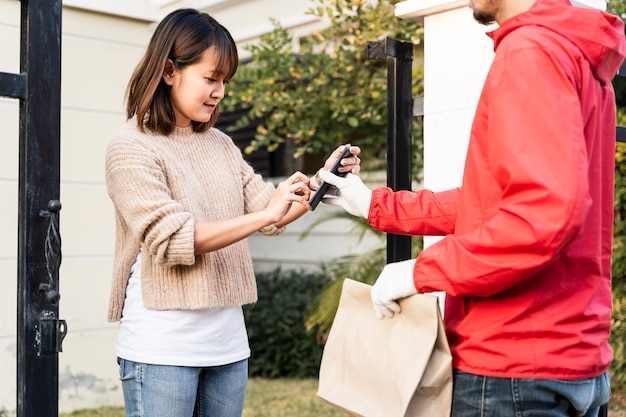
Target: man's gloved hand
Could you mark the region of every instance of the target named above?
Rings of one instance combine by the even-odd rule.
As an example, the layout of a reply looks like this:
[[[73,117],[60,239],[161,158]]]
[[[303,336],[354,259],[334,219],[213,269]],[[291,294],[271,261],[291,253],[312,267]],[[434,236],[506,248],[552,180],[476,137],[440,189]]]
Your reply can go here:
[[[413,276],[413,271],[416,260],[411,258],[410,260],[390,263],[385,266],[371,290],[371,297],[376,316],[380,319],[393,317],[394,313],[399,313],[401,310],[399,305],[395,300],[409,296],[417,293],[414,283]]]
[[[344,177],[340,177],[333,174],[326,170],[319,170],[319,176],[323,181],[335,186],[339,192],[337,195],[333,196],[329,192],[322,200],[325,204],[337,205],[343,208],[349,213],[355,216],[359,216],[367,219],[369,212],[372,196],[372,192],[362,181],[359,176],[349,173]]]

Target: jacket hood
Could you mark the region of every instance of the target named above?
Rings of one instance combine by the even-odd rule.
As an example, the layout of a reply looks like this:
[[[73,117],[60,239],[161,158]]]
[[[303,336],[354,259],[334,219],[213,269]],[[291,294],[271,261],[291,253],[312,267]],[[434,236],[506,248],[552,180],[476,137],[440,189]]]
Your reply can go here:
[[[494,41],[494,49],[497,49],[498,45],[507,34],[522,26],[531,25],[541,26],[557,32],[572,42],[578,47],[589,62],[596,78],[604,83],[610,82],[617,72],[624,58],[626,51],[626,42],[624,36],[624,26],[622,20],[615,16],[596,9],[577,7],[572,6],[569,0],[537,0],[535,4],[527,11],[504,21],[499,28],[489,34]]]

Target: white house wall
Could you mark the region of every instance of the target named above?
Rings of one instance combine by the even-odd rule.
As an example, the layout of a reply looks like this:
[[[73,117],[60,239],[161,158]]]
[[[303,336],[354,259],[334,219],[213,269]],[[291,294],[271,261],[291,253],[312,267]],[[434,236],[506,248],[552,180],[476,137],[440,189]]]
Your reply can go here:
[[[261,35],[272,30],[274,26],[269,18],[274,19],[283,27],[290,30],[294,35],[294,43],[297,43],[297,39],[323,27],[326,23],[315,16],[307,15],[305,12],[317,4],[310,0],[198,0],[194,1],[170,1],[163,9],[165,13],[180,7],[193,7],[198,8],[210,14],[230,31],[238,46],[240,57],[245,59],[250,55],[244,46],[257,42]]]
[[[127,81],[143,52],[157,20],[174,7],[193,6],[202,2],[187,4],[165,0],[151,2],[165,9],[153,9],[146,0],[64,0],[62,18],[61,177],[61,228],[63,260],[60,270],[60,318],[68,322],[68,333],[59,356],[59,410],[63,412],[106,405],[122,405],[123,401],[114,354],[117,325],[106,321],[113,258],[114,230],[113,208],[106,194],[104,183],[104,152],[111,135],[125,120],[123,97]],[[16,334],[18,163],[19,114],[17,99],[0,98],[0,264],[2,290],[0,297],[0,415],[14,415],[16,407]],[[283,236],[271,238],[257,235],[250,238],[251,251],[257,270],[267,270],[279,266],[284,268],[317,267],[323,262],[340,255],[360,252],[378,245],[376,240],[359,243],[349,231],[350,223],[335,221],[319,227],[314,235],[303,241],[299,240],[300,232],[312,219],[332,209],[321,207],[290,226]],[[303,14],[313,3],[308,0],[233,0],[228,3],[205,0],[206,10],[222,22],[241,43],[255,41],[262,31],[270,29],[269,16],[276,17],[287,27],[291,24],[297,33],[312,31],[320,22]],[[0,72],[19,73],[20,1],[0,0]],[[144,9],[135,6],[142,3],[148,6]],[[41,111],[45,111],[45,103],[41,103]]]
[[[18,154],[18,104],[12,100],[0,98],[0,197],[3,201],[0,205],[0,275],[3,291],[0,297],[0,372],[3,376],[0,380],[0,412],[5,408],[14,409],[15,400],[16,340],[16,315],[17,267],[16,263],[17,251],[17,192],[18,159],[14,156]],[[0,2],[0,71],[14,73],[19,72],[19,33],[9,23],[19,18],[19,1],[11,4]],[[10,142],[8,138],[15,138]]]

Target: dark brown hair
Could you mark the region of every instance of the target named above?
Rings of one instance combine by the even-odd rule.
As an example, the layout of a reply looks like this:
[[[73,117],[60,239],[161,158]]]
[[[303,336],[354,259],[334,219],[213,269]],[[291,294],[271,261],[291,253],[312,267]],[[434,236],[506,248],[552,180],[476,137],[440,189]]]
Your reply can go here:
[[[139,129],[167,135],[173,131],[175,126],[175,116],[168,85],[162,79],[167,60],[171,60],[176,68],[180,70],[199,61],[206,50],[212,47],[216,48],[219,58],[215,71],[227,81],[233,77],[238,68],[238,55],[235,43],[228,30],[207,14],[194,9],[179,9],[166,16],[158,25],[150,41],[143,57],[134,71],[126,91],[126,111],[128,120],[136,115]],[[208,122],[191,121],[194,132],[204,132],[215,124],[219,115],[219,107],[216,108]]]

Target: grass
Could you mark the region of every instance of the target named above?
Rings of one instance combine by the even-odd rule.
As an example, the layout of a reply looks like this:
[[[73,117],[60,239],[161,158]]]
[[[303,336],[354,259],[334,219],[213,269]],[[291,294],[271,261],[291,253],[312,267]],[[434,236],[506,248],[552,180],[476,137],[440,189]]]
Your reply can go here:
[[[271,379],[249,378],[246,400],[242,417],[344,417],[345,414],[335,409],[316,395],[318,380],[314,379]],[[125,417],[124,409],[120,407],[102,407],[95,409],[78,410],[68,414],[60,414],[59,417]]]
[[[249,382],[243,417],[318,417],[322,416],[329,417],[342,417],[346,415],[337,410],[316,395],[318,379],[277,379],[273,380],[252,378]]]
[[[120,417],[125,417],[124,409],[119,407],[102,407],[95,409],[88,409],[78,410],[71,413],[60,413],[59,417]]]
[[[611,399],[609,402],[609,408],[608,417],[626,417],[626,392],[613,392]]]
[[[317,379],[269,379],[251,378],[249,381],[243,417],[342,417],[346,415],[331,406],[316,396],[317,386]],[[59,417],[125,417],[124,408],[116,407],[102,407],[97,409],[79,410],[69,414],[60,414]],[[609,407],[609,417],[626,417],[626,393],[614,392]]]

